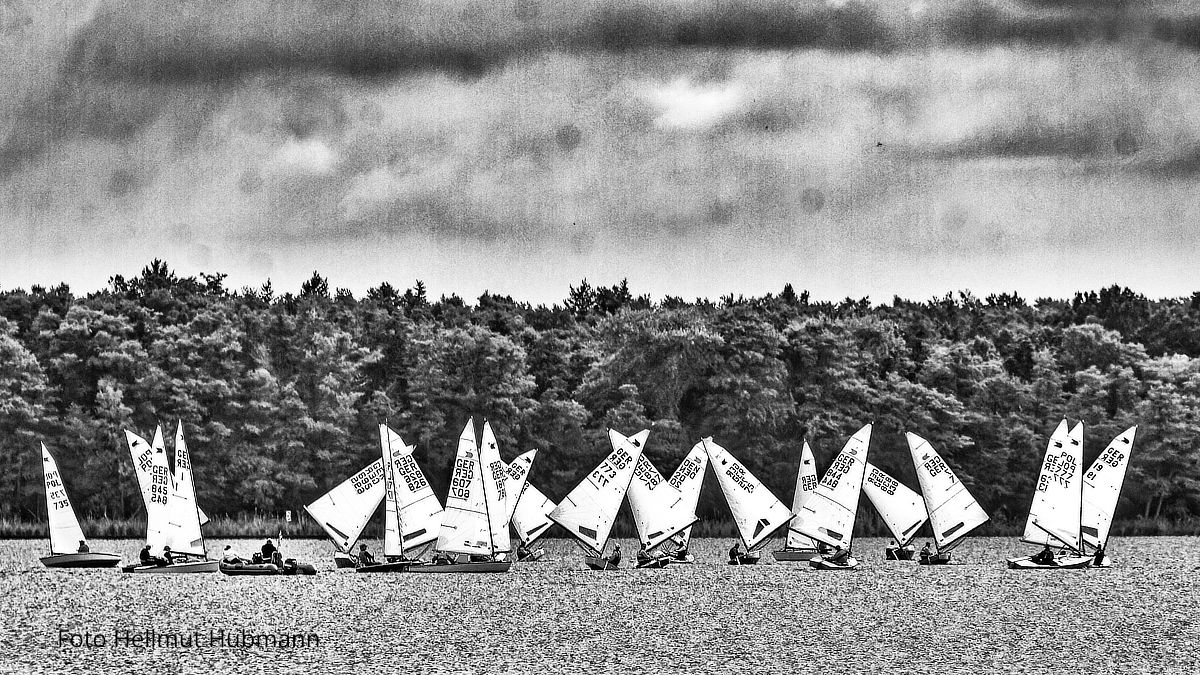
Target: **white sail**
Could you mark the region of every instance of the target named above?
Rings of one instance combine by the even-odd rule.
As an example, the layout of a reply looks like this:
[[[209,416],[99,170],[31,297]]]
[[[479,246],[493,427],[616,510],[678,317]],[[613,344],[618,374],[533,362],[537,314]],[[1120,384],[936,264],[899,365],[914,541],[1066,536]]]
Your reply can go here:
[[[205,553],[189,453],[184,437],[181,421],[177,428],[175,452],[175,472],[168,503],[168,541],[174,553],[185,553],[203,557]]]
[[[693,509],[689,509],[680,492],[664,479],[659,471],[643,453],[636,462],[634,476],[628,488],[627,495],[640,541],[648,549],[652,549],[687,528],[697,520]]]
[[[609,430],[609,437],[613,450],[579,485],[568,494],[550,514],[550,518],[561,525],[596,555],[600,555],[605,547],[621,503],[625,496],[649,432],[644,430],[628,438]]]
[[[171,475],[164,446],[152,447],[150,470],[150,497],[146,506],[147,520],[147,533],[146,542],[150,547],[151,554],[158,556],[162,554],[164,547],[171,544],[171,515],[169,508],[171,489]]]
[[[1022,540],[1030,543],[1059,547],[1066,546],[1079,551],[1081,546],[1080,535],[1082,496],[1082,469],[1083,427],[1081,422],[1068,432],[1067,420],[1062,420],[1050,439],[1036,486],[1033,500]]]
[[[153,443],[149,442],[138,434],[125,430],[127,442],[133,461],[134,471],[143,500],[144,506],[149,510],[152,480],[151,476],[152,456],[156,449],[163,449],[165,454],[165,446],[161,426],[156,426]],[[197,505],[201,526],[210,521],[206,514]],[[176,478],[174,473],[171,477],[171,486],[173,489]]]
[[[897,543],[902,547],[907,545],[915,536],[928,517],[922,496],[877,467],[866,462],[866,477],[863,483],[864,492],[884,521]]]
[[[51,554],[75,553],[80,542],[84,542],[85,538],[66,491],[64,483],[56,463],[43,443],[41,446],[51,550]]]
[[[712,438],[704,438],[702,442],[732,514],[742,540],[747,550],[757,550],[768,538],[787,525],[792,517],[790,510],[771,493],[765,486],[725,449],[714,442]]]
[[[790,549],[816,549],[816,543],[813,539],[797,531],[795,517],[799,515],[803,507],[816,489],[818,482],[816,465],[813,451],[806,440],[802,446],[801,461],[798,469],[792,508],[793,519],[789,524],[787,535],[786,547]]]
[[[385,556],[400,556],[407,551],[434,541],[438,538],[444,510],[412,454],[416,446],[406,445],[399,435],[384,424],[379,426],[385,461],[385,489],[392,492],[390,501],[385,501],[385,514],[391,512],[389,526],[389,516],[385,515]]]
[[[384,463],[381,457],[338,485],[312,503],[305,506],[305,510],[323,528],[334,544],[337,550],[344,553],[349,553],[384,497]]]
[[[990,519],[987,514],[927,440],[913,433],[906,433],[906,437],[933,532],[938,552],[948,551],[964,537]]]
[[[507,496],[506,523],[514,518],[520,499],[524,493],[533,461],[538,450],[534,449],[522,454],[517,457],[505,467],[505,487]]]
[[[681,508],[695,515],[708,463],[708,457],[702,441],[695,444],[667,482],[679,492],[683,503]],[[692,529],[690,524],[675,537],[676,542],[685,549],[688,545]]]
[[[1082,518],[1081,529],[1084,542],[1093,547],[1102,547],[1106,545],[1132,450],[1137,427],[1133,426],[1115,438],[1084,474],[1082,492]]]
[[[517,535],[525,545],[529,546],[548,531],[553,524],[549,516],[556,509],[556,504],[531,483],[526,482],[519,496],[511,521]]]
[[[509,520],[507,478],[507,466],[501,457],[495,436],[489,422],[485,420],[483,428],[478,458],[483,475],[485,504],[490,533],[490,542],[492,553],[501,553],[511,551],[508,522]],[[514,503],[516,498],[514,493],[513,497]]]
[[[794,524],[795,529],[817,541],[830,545],[850,549],[859,501],[863,483],[872,426],[868,423],[851,437],[825,473],[812,495],[803,507]]]
[[[472,420],[468,420],[460,436],[440,531],[437,542],[437,550],[456,553],[489,554],[493,552],[483,473]]]

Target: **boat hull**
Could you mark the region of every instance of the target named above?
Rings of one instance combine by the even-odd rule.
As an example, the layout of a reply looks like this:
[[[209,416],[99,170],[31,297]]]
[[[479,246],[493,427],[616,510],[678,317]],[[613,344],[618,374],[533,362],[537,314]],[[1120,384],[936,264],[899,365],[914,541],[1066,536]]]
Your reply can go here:
[[[457,562],[441,564],[427,564],[423,563],[411,564],[404,571],[411,573],[499,573],[510,572],[512,561],[482,561],[480,562]]]
[[[219,561],[193,561],[160,566],[156,565],[131,565],[121,569],[126,573],[146,573],[169,574],[194,573],[216,573],[219,568]]]
[[[819,556],[819,552],[814,548],[803,548],[801,549],[789,549],[775,550],[772,554],[776,561],[783,562],[806,562],[815,556]]]
[[[120,563],[120,555],[104,553],[92,553],[76,553],[54,554],[40,558],[43,565],[49,568],[101,568],[114,567]]]
[[[750,552],[737,554],[736,557],[728,560],[728,565],[756,565],[761,558],[761,554],[757,552]]]
[[[537,562],[541,560],[545,554],[544,548],[539,548],[532,551],[527,555],[519,557],[518,558],[517,562],[524,563],[533,562]]]
[[[281,571],[282,575],[316,575],[316,570],[315,566],[309,563],[297,562],[290,565],[285,562],[285,564]]]
[[[593,556],[585,556],[584,561],[588,568],[597,571],[614,570],[619,569],[619,566],[610,561],[607,557]]]
[[[271,575],[273,576],[281,574],[281,570],[275,565],[271,563],[257,564],[233,564],[219,563],[219,571],[224,574],[234,576],[260,576]]]
[[[918,559],[918,564],[923,565],[945,565],[950,563],[951,559],[951,554],[947,553],[945,554],[937,554]]]
[[[352,558],[347,554],[342,553],[338,553],[333,556],[335,567],[339,569],[354,568],[357,566],[356,560]]]
[[[671,553],[670,560],[672,564],[695,564],[695,556],[689,553],[686,553],[681,556]]]
[[[842,564],[835,563],[820,557],[810,559],[809,562],[810,567],[820,570],[854,570],[858,569],[860,564],[858,560],[851,556],[846,563]]]
[[[407,561],[380,563],[356,567],[356,572],[361,573],[387,573],[406,572],[411,566],[425,564],[419,561],[405,560]]]
[[[636,565],[636,569],[660,569],[669,565],[673,561],[669,558],[663,557],[660,557],[638,562]]]
[[[1017,558],[1007,560],[1007,567],[1010,569],[1020,569],[1024,570],[1035,569],[1042,570],[1065,569],[1085,569],[1091,566],[1092,556],[1067,556],[1056,558],[1055,562],[1051,564],[1034,563],[1028,555],[1027,557]]]
[[[906,547],[905,548],[895,549],[885,549],[884,560],[901,561],[912,561],[916,555],[916,551],[914,548]]]

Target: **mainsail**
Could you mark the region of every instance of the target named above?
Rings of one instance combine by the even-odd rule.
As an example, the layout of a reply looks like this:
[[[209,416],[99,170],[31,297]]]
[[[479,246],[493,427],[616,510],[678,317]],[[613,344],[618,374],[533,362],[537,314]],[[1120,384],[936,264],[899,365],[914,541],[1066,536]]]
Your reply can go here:
[[[680,492],[682,503],[681,508],[687,512],[696,513],[700,493],[708,464],[708,456],[704,449],[703,441],[695,444],[669,479],[670,485]],[[686,548],[690,539],[691,531],[691,524],[681,530],[675,539],[679,546]]]
[[[1102,547],[1106,544],[1130,457],[1137,426],[1133,426],[1115,438],[1084,474],[1082,492],[1082,515],[1081,530],[1084,543],[1094,547]]]
[[[171,475],[164,446],[152,447],[149,472],[150,480],[149,500],[146,506],[147,520],[147,532],[146,543],[150,546],[151,555],[161,555],[165,546],[171,545],[171,517],[169,502],[171,491]]]
[[[52,554],[63,554],[76,552],[79,543],[86,540],[70,501],[56,463],[43,443],[41,445],[51,551]]]
[[[608,539],[621,503],[625,496],[649,432],[645,430],[629,438],[609,430],[609,437],[612,451],[576,488],[571,491],[550,514],[550,518],[561,525],[595,555],[601,554]]]
[[[473,419],[469,419],[460,436],[440,531],[437,542],[437,549],[446,552],[489,555],[493,553],[484,475],[475,436]]]
[[[490,543],[493,554],[511,551],[508,522],[511,513],[508,508],[509,494],[507,487],[507,466],[502,460],[494,433],[489,422],[485,420],[482,435],[478,458],[483,477],[484,485],[485,510],[490,531]],[[512,498],[515,503],[517,495],[513,494]]]
[[[205,552],[190,460],[190,455],[184,437],[181,421],[177,427],[175,453],[175,472],[168,503],[168,541],[173,553],[185,553],[204,557]]]
[[[775,533],[786,526],[792,517],[790,510],[771,493],[765,486],[725,449],[709,438],[703,438],[702,442],[732,514],[742,540],[747,550],[754,551]]]
[[[852,541],[853,531],[864,475],[872,426],[868,423],[850,438],[828,469],[813,494],[803,507],[794,526],[799,532],[819,542],[849,549]]]
[[[1079,552],[1082,497],[1082,471],[1083,427],[1081,422],[1069,431],[1067,421],[1063,420],[1058,426],[1049,441],[1042,465],[1022,540],[1028,543],[1058,547],[1066,546]]]
[[[412,454],[416,446],[406,445],[399,435],[385,424],[380,424],[380,434],[384,464],[385,497],[385,533],[384,556],[401,556],[407,551],[434,541],[438,538],[444,510]]]
[[[882,518],[898,544],[902,547],[907,545],[916,535],[918,531],[928,518],[925,505],[921,495],[912,490],[882,470],[867,462],[866,467],[866,477],[863,484],[863,490]]]
[[[165,446],[161,426],[156,426],[152,444],[138,434],[125,430],[126,437],[133,462],[134,469],[145,508],[149,511],[151,500],[151,489],[152,483],[151,470],[153,462],[152,458],[155,451],[161,448],[165,454]],[[206,524],[209,520],[206,514],[197,506],[201,525]],[[173,473],[170,477],[172,489],[177,478]]]
[[[322,527],[333,542],[339,552],[349,553],[384,497],[384,463],[381,457],[338,485],[309,505],[305,506],[305,510]]]
[[[549,516],[556,509],[556,504],[531,483],[526,482],[520,493],[511,519],[513,527],[517,535],[525,545],[529,546],[546,532],[554,523]]]
[[[537,450],[531,450],[518,456],[505,467],[505,488],[507,496],[506,521],[511,521],[513,518],[528,481],[529,473]]]
[[[906,433],[906,437],[933,532],[938,551],[945,552],[954,547],[961,539],[987,521],[989,517],[978,503],[926,439],[912,433]]]
[[[815,490],[818,484],[817,471],[813,451],[806,440],[802,445],[801,461],[798,469],[792,508],[793,519],[789,524],[786,545],[787,549],[816,549],[816,542],[811,538],[799,532],[796,528],[796,518]]]
[[[640,540],[647,549],[652,549],[693,524],[697,519],[693,508],[689,509],[680,492],[662,477],[661,473],[643,453],[637,461],[633,478],[629,486],[627,495]]]

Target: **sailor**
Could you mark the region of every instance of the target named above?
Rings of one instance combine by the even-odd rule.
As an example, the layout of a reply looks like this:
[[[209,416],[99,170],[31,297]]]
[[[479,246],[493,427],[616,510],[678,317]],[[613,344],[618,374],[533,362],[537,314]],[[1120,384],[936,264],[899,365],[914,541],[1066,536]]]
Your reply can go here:
[[[614,567],[618,566],[622,558],[622,554],[620,545],[615,543],[614,549],[611,555],[609,556],[608,561]]]
[[[1055,561],[1055,555],[1048,543],[1046,544],[1043,550],[1037,554],[1031,557],[1031,562],[1041,565],[1052,565]]]
[[[688,548],[686,544],[677,542],[677,547],[673,553],[673,557],[678,560],[686,560],[689,553]]]
[[[368,549],[365,543],[360,544],[360,549],[358,557],[358,566],[367,566],[375,564],[373,556]]]
[[[637,563],[640,565],[647,563],[652,559],[644,543],[639,549],[637,553]]]
[[[142,565],[148,565],[153,564],[154,558],[150,551],[151,547],[147,543],[139,553],[139,560]]]
[[[273,560],[274,554],[277,550],[271,539],[268,538],[261,548],[263,560],[269,562]]]
[[[528,558],[531,554],[524,541],[518,543],[517,550],[518,561],[522,561]]]
[[[76,553],[89,553],[90,549],[84,540],[80,540],[78,548]]]
[[[920,562],[928,564],[932,554],[930,543],[926,542],[922,548],[919,554]]]
[[[733,545],[729,550],[729,558],[730,562],[735,564],[739,561],[740,549],[740,542],[735,541]]]
[[[1099,546],[1095,552],[1092,564],[1095,566],[1102,566],[1105,556],[1104,546]]]
[[[885,548],[885,558],[889,560],[894,560],[899,559],[899,553],[900,547],[897,541],[894,538]]]
[[[171,565],[174,561],[174,555],[171,550],[170,546],[164,546],[163,553],[162,564]]]
[[[223,552],[222,562],[229,564],[242,564],[243,562],[233,549],[231,545],[226,545]]]
[[[847,565],[850,555],[848,550],[838,546],[836,546],[834,552],[828,559],[828,562],[839,565]]]

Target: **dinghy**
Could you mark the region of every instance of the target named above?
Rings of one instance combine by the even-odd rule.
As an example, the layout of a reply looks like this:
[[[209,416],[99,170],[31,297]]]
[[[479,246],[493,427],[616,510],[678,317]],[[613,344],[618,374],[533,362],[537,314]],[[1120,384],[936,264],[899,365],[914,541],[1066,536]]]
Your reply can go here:
[[[741,552],[731,551],[729,565],[756,565],[761,557],[761,549],[769,538],[785,528],[793,517],[790,510],[781,502],[740,462],[711,438],[704,438],[702,442],[723,494],[728,504],[745,551]]]
[[[620,560],[603,554],[619,509],[631,482],[649,432],[644,430],[629,438],[609,429],[609,438],[612,451],[593,471],[566,496],[550,514],[550,518],[568,531],[585,551],[584,561],[589,569],[598,570],[618,569]]]
[[[1066,419],[1060,422],[1050,439],[1035,489],[1033,501],[1021,541],[1060,550],[1057,554],[1041,559],[1042,554],[1018,558],[1008,559],[1007,564],[1010,569],[1080,569],[1090,566],[1091,558],[1082,553],[1081,521],[1082,517],[1082,486],[1083,426],[1082,421],[1069,431]]]
[[[384,460],[380,458],[338,485],[312,503],[304,507],[308,514],[323,528],[335,547],[334,561],[337,568],[354,568],[358,559],[351,553],[355,544],[384,497]]]
[[[636,568],[663,568],[672,561],[671,555],[660,550],[660,545],[681,533],[697,521],[694,511],[689,510],[680,492],[667,481],[643,452],[637,461],[633,478],[628,488],[627,495],[642,548],[636,555]]]
[[[950,563],[953,548],[961,542],[964,537],[988,521],[989,517],[928,441],[914,433],[906,433],[906,438],[917,475],[922,497],[933,532],[936,549],[929,557],[923,553],[918,562],[924,565],[937,565]]]
[[[84,568],[115,567],[119,562],[120,556],[115,554],[90,552],[56,463],[43,443],[41,447],[50,542],[50,555],[40,558],[43,565],[50,568]]]
[[[858,568],[860,562],[849,554],[852,549],[853,530],[863,483],[872,426],[868,423],[852,436],[827,470],[811,496],[803,506],[793,525],[798,532],[828,546],[841,548],[846,557],[842,562],[828,557],[815,557],[809,560],[810,567],[823,570],[850,570]]]
[[[511,550],[507,517],[506,471],[490,424],[485,420],[481,444],[476,446],[473,419],[469,419],[460,437],[444,513],[438,535],[435,555],[431,563],[410,565],[404,571],[417,573],[486,572],[508,572],[513,564],[506,556]]]
[[[920,495],[877,467],[867,462],[863,491],[880,515],[893,537],[895,545],[885,548],[885,559],[911,561],[914,557],[916,551],[911,542],[920,528],[928,519],[925,504]]]
[[[1081,531],[1083,544],[1093,550],[1091,567],[1112,567],[1112,561],[1106,552],[1112,522],[1130,458],[1138,426],[1134,426],[1117,436],[1091,465],[1083,477]]]
[[[161,557],[169,546],[172,561],[168,564],[137,564],[124,567],[123,572],[140,573],[209,573],[218,571],[219,561],[207,559],[196,501],[190,454],[184,438],[181,421],[177,426],[174,482],[167,461],[165,448],[154,447],[151,459],[151,501],[147,510],[147,542],[152,556]],[[175,558],[185,558],[179,562]]]
[[[708,463],[708,457],[702,441],[693,446],[667,482],[680,493],[681,503],[680,508],[695,515]],[[672,564],[693,564],[696,558],[689,552],[689,546],[692,526],[690,524],[669,540],[662,548],[671,547],[666,553],[670,556]]]
[[[386,424],[380,424],[379,431],[383,464],[384,506],[384,552],[385,561],[371,565],[359,565],[355,571],[364,573],[403,572],[415,564],[420,564],[419,555],[409,558],[408,553],[417,551],[436,541],[444,514],[442,506],[413,456],[415,446],[406,445],[399,435]]]
[[[816,489],[818,481],[814,455],[806,440],[802,446],[801,460],[798,469],[792,508],[793,519],[789,524],[786,541],[784,549],[774,551],[773,556],[778,561],[784,562],[807,561],[820,553],[816,542],[795,529],[795,519]]]

